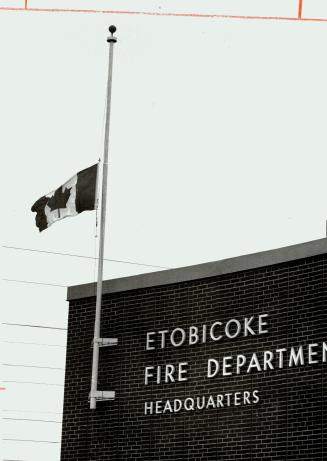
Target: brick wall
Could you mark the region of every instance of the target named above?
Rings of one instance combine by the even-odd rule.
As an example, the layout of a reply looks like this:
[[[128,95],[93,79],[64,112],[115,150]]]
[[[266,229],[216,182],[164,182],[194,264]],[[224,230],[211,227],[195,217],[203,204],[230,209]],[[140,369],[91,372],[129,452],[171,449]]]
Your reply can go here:
[[[95,297],[70,301],[62,445],[62,461],[147,460],[306,460],[310,461],[327,459],[326,391],[327,363],[322,363],[321,351],[317,347],[319,363],[229,376],[206,377],[208,358],[220,359],[224,356],[243,354],[247,356],[264,351],[327,341],[326,282],[327,254],[296,261],[193,281],[104,295],[102,315],[102,337],[119,337],[119,346],[100,349],[99,390],[116,390],[116,401],[98,403],[95,411],[89,410],[88,397],[90,386]],[[241,335],[234,339],[223,338],[220,342],[209,341],[205,344],[187,345],[145,351],[146,332],[179,327],[187,329],[192,325],[211,324],[217,320],[223,323],[232,318],[240,319],[261,314],[269,314],[267,334],[245,337]],[[202,396],[249,391],[259,390],[260,402],[253,404],[172,413],[144,415],[144,402]],[[189,381],[158,385],[154,383],[144,386],[144,370],[147,365],[184,362],[189,362]]]

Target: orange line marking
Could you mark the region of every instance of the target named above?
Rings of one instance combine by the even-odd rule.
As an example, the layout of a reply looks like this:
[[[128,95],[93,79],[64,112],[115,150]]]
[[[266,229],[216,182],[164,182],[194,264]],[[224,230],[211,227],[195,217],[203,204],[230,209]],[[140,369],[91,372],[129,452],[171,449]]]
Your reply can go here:
[[[327,22],[327,18],[306,18],[302,17],[264,16],[231,15],[198,13],[179,13],[169,12],[165,13],[161,12],[114,10],[103,10],[81,9],[45,8],[28,8],[0,7],[0,11],[22,11],[35,12],[58,13],[84,13],[107,14],[141,15],[150,16],[180,17],[206,18],[217,19],[230,19],[253,20],[297,21],[316,22]]]
[[[299,0],[298,13],[298,19],[302,19],[303,4],[303,0]]]

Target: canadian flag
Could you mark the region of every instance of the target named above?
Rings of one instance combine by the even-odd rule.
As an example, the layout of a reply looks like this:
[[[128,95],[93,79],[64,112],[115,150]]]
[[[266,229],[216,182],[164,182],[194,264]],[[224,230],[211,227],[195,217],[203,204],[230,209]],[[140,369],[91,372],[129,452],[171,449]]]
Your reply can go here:
[[[98,163],[77,173],[61,186],[55,190],[43,196],[36,201],[31,208],[31,211],[37,213],[35,218],[36,224],[40,232],[49,227],[55,222],[61,219],[71,216],[75,216],[80,213],[87,210],[93,210],[96,208],[97,194]]]

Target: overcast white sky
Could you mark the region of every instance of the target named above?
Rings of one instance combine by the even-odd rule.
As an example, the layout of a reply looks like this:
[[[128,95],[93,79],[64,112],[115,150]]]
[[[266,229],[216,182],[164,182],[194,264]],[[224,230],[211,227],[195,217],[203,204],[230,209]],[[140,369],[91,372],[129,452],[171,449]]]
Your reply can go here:
[[[113,22],[118,29],[114,61],[107,232],[105,257],[170,267],[176,267],[221,259],[312,240],[324,237],[327,212],[326,190],[327,22],[305,22],[65,13],[2,12],[0,16],[1,120],[3,245],[91,256],[96,255],[95,212],[89,212],[61,221],[39,235],[30,208],[36,199],[57,187],[78,171],[95,163],[102,154],[107,53],[107,27]],[[61,420],[66,331],[2,325],[2,340],[57,345],[47,346],[1,343],[1,363],[62,368],[55,370],[2,366],[0,378],[6,390],[0,393],[2,418]],[[66,328],[68,308],[65,288],[3,281],[2,322],[36,324]],[[85,283],[95,279],[95,266],[92,260],[23,251],[3,248],[3,278],[66,285]],[[0,444],[1,460],[59,461],[60,444],[22,442],[5,440]],[[61,424],[2,419],[2,438],[60,441]],[[205,10],[236,14],[292,15],[297,1],[249,1],[250,12],[244,11],[244,0],[230,2],[232,11],[226,10],[226,2],[204,2]],[[151,268],[107,262],[104,267],[105,279],[147,272]],[[319,17],[319,0],[306,0],[307,15]],[[142,11],[154,6],[145,0],[137,5]],[[5,381],[45,382],[53,385],[10,383]],[[189,11],[200,11],[199,2],[191,1]],[[162,1],[162,8],[168,10],[172,3]]]

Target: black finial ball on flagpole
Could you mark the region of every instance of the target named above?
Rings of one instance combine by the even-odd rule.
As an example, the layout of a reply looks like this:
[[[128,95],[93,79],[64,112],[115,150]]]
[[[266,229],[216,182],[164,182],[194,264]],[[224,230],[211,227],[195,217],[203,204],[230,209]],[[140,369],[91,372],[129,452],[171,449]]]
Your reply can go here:
[[[117,30],[116,26],[112,25],[110,25],[109,30],[109,32],[112,34],[110,35],[112,36],[108,37],[107,42],[116,42],[117,40],[117,38],[113,35],[116,31]]]

